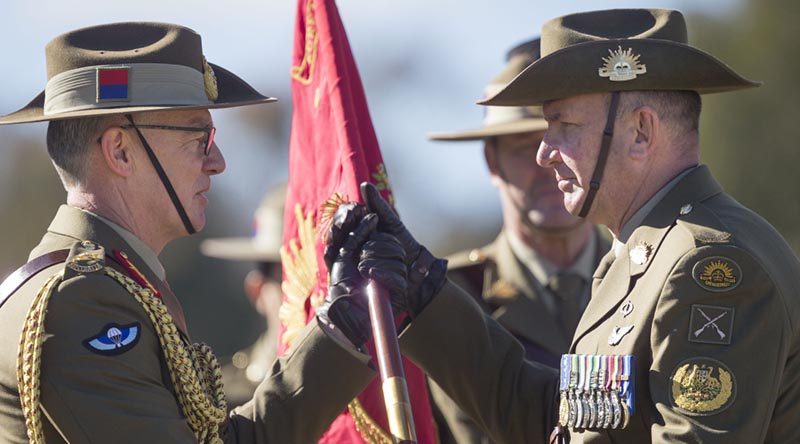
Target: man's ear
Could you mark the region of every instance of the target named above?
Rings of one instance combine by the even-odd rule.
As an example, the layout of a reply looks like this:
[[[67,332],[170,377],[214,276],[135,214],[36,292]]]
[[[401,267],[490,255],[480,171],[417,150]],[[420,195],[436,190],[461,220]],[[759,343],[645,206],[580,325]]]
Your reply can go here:
[[[629,153],[632,158],[641,160],[652,155],[655,146],[655,142],[661,135],[659,134],[662,129],[660,119],[656,111],[652,107],[644,105],[638,108],[632,112],[634,140],[630,147]]]
[[[104,130],[99,140],[102,156],[109,169],[118,175],[125,177],[129,177],[133,172],[134,168],[133,159],[131,155],[131,140],[126,132],[121,127],[113,126]]]
[[[499,164],[497,144],[494,138],[491,137],[484,140],[484,155],[493,185],[498,186],[502,180],[503,175]]]

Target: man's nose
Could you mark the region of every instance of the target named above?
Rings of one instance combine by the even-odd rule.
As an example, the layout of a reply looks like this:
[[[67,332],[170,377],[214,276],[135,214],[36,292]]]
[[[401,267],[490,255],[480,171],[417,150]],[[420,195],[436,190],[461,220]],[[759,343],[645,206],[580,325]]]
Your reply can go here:
[[[542,167],[547,168],[554,168],[560,160],[560,155],[558,150],[552,145],[544,138],[540,144],[537,152],[536,159],[537,163]]]
[[[206,156],[203,167],[205,171],[212,175],[220,174],[224,171],[226,167],[226,163],[223,155],[219,147],[216,142],[214,142],[208,156]]]

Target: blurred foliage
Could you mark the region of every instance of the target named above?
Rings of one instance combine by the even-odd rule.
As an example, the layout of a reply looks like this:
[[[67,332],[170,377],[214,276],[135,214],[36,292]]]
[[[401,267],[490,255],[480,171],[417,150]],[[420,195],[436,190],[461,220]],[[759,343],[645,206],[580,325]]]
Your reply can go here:
[[[798,106],[800,102],[800,29],[796,22],[800,14],[800,3],[792,0],[749,0],[731,17],[694,16],[689,18],[690,38],[694,45],[716,55],[745,77],[765,82],[762,87],[750,90],[705,96],[701,127],[702,157],[729,193],[772,223],[792,245],[797,253],[800,249],[800,174],[795,170],[800,164],[800,130]]]

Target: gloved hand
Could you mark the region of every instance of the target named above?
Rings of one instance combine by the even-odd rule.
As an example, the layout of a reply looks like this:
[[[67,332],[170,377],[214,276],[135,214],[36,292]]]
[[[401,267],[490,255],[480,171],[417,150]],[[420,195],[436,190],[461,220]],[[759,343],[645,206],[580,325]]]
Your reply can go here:
[[[443,259],[437,258],[417,242],[390,206],[380,195],[379,191],[371,183],[363,182],[361,186],[361,194],[367,205],[367,210],[378,215],[379,220],[378,231],[393,235],[399,241],[405,251],[405,261],[408,277],[408,289],[405,300],[396,301],[393,294],[393,305],[397,315],[399,310],[409,313],[412,318],[419,314],[440,290],[446,281],[447,261]],[[374,266],[372,271],[366,273],[382,285],[390,286],[390,282],[385,282]],[[358,266],[364,272],[365,267]]]
[[[375,214],[369,214],[359,221],[352,213],[357,210],[355,206],[341,209],[341,217],[335,217],[331,235],[325,253],[325,259],[330,271],[330,287],[325,301],[317,311],[317,315],[323,322],[339,329],[356,347],[360,347],[370,338],[371,332],[368,305],[365,290],[367,282],[366,275],[381,279],[381,283],[391,295],[404,294],[406,289],[406,271],[404,259],[404,251],[397,239],[388,234],[376,232],[377,218]],[[343,242],[338,250],[334,241]],[[348,228],[357,223],[357,227],[350,232]],[[359,271],[362,267],[364,263],[364,275]],[[332,254],[337,250],[338,254]]]

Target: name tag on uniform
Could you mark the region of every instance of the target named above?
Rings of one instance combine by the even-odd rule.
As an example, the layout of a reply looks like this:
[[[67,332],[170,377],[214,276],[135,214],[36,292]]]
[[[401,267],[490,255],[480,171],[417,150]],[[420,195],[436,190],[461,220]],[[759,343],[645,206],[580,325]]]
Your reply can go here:
[[[635,357],[631,355],[599,355],[565,354],[561,359],[559,385],[560,396],[559,407],[559,424],[563,427],[578,430],[620,429],[626,427],[635,412]]]

